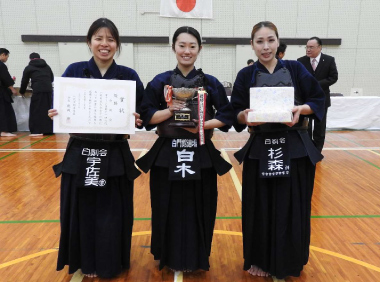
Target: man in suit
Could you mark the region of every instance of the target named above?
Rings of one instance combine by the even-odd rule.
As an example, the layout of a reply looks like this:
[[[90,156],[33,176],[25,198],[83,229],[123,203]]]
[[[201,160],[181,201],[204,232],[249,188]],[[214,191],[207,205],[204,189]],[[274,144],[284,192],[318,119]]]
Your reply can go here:
[[[309,134],[312,139],[318,150],[322,151],[325,139],[327,110],[331,105],[330,95],[330,91],[329,87],[335,83],[338,79],[338,73],[334,57],[321,53],[322,47],[322,42],[320,38],[316,37],[311,37],[308,41],[306,47],[306,56],[296,59],[302,63],[311,74],[316,78],[319,83],[325,94],[325,115],[321,121],[314,119],[314,129],[311,121],[309,124]]]

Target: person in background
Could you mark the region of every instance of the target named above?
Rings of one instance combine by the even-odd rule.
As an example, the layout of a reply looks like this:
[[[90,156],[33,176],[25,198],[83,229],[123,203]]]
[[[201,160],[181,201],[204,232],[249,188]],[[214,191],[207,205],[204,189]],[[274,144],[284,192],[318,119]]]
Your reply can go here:
[[[250,137],[246,145],[234,155],[240,163],[244,161],[242,177],[242,218],[244,269],[254,276],[266,276],[273,275],[280,279],[290,276],[299,276],[309,257],[311,202],[314,184],[315,164],[323,158],[320,152],[316,149],[307,132],[308,117],[322,118],[324,114],[324,94],[318,83],[308,71],[298,61],[278,60],[275,56],[279,43],[279,37],[277,28],[272,22],[264,21],[256,24],[253,28],[251,34],[251,45],[258,59],[253,65],[242,69],[238,74],[232,91],[231,102],[236,114],[235,130],[239,132],[249,126]],[[248,113],[252,111],[250,107],[250,91],[251,87],[294,87],[294,106],[292,110],[293,118],[292,122],[282,123],[257,123],[248,121]]]
[[[172,48],[177,60],[176,68],[157,75],[147,86],[145,90],[141,114],[146,129],[151,130],[157,127],[158,138],[150,151],[135,163],[145,172],[150,171],[150,184],[152,215],[152,225],[151,252],[156,260],[160,260],[159,267],[160,271],[165,266],[175,271],[182,271],[209,270],[209,260],[216,214],[218,190],[217,183],[217,174],[222,175],[230,170],[231,165],[223,159],[211,140],[214,128],[219,128],[223,131],[228,131],[233,119],[233,110],[230,105],[223,86],[215,77],[203,73],[201,69],[196,69],[194,65],[202,48],[202,42],[199,32],[192,27],[184,26],[176,30],[172,39]],[[194,114],[193,119],[198,120],[198,107],[204,110],[204,131],[200,130],[201,124],[195,123],[194,127],[188,124],[176,126],[175,116],[182,113],[175,112],[186,107],[184,102],[163,93],[170,88],[192,88],[196,97],[190,100],[187,106]],[[197,89],[204,89],[207,93],[206,97]],[[205,137],[205,144],[201,144],[201,135]],[[203,98],[204,103],[199,103]]]
[[[300,63],[302,63],[309,72],[316,78],[324,92],[325,96],[325,113],[323,117],[320,121],[318,119],[314,119],[309,124],[309,134],[319,151],[322,152],[325,140],[327,117],[327,109],[331,106],[330,91],[330,86],[337,82],[338,78],[338,72],[334,57],[325,54],[321,52],[322,48],[322,40],[317,37],[312,37],[307,41],[306,48],[306,55],[297,59]]]
[[[248,59],[247,64],[249,66],[254,64],[254,60],[252,59]]]
[[[286,47],[287,49],[287,44],[283,42],[280,42],[279,46],[276,53],[276,58],[279,59],[283,59],[284,55],[285,57]]]
[[[57,270],[61,270],[68,264],[70,274],[80,269],[86,276],[108,278],[117,276],[124,270],[130,268],[130,256],[133,219],[133,201],[134,179],[140,175],[140,171],[134,166],[134,159],[127,140],[130,136],[119,134],[94,134],[70,133],[70,139],[62,162],[53,168],[57,177],[62,174],[61,183],[61,200],[60,214],[61,232],[57,266]],[[144,90],[143,85],[137,73],[132,69],[115,63],[114,58],[115,53],[119,52],[121,44],[118,30],[112,21],[106,18],[100,18],[92,23],[87,34],[87,43],[93,55],[89,61],[78,62],[69,65],[62,76],[67,77],[91,79],[106,79],[131,80],[136,82],[136,109],[138,113]],[[102,165],[99,169],[99,175],[103,174],[105,181],[101,183],[86,183],[86,152],[101,152],[107,152],[100,157]],[[139,114],[135,113],[135,121],[137,128],[142,125]],[[57,109],[50,109],[48,115],[52,118],[58,114]]]
[[[31,88],[33,89],[33,93],[31,99],[29,115],[29,129],[31,133],[30,136],[40,136],[44,134],[51,134],[53,131],[53,124],[51,119],[45,114],[52,106],[52,96],[53,92],[52,83],[54,80],[54,76],[51,69],[44,59],[41,59],[39,54],[32,52],[29,57],[30,61],[28,65],[24,70],[19,92],[22,95],[24,95],[30,79],[31,81]]]
[[[17,95],[17,92],[13,86],[15,78],[13,79],[10,75],[7,67],[5,64],[9,57],[10,51],[4,48],[0,48],[0,131],[2,137],[11,137],[17,135],[12,133],[17,131],[17,125],[15,113],[12,104],[13,102],[12,95]]]

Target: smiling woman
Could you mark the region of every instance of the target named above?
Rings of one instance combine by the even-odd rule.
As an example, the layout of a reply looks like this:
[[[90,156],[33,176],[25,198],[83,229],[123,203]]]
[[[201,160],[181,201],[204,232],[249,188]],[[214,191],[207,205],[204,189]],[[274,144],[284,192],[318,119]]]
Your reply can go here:
[[[134,159],[129,147],[127,136],[119,134],[85,134],[78,132],[70,134],[70,138],[63,161],[54,167],[57,176],[62,175],[61,182],[61,203],[60,213],[61,232],[57,266],[57,270],[63,269],[65,265],[69,265],[69,274],[81,269],[86,276],[114,277],[130,267],[130,251],[133,220],[133,193],[134,179],[141,173],[134,167]],[[64,72],[63,76],[88,79],[112,79],[131,80],[136,82],[136,109],[138,113],[144,89],[140,78],[133,69],[116,64],[113,58],[115,54],[120,48],[119,32],[113,22],[105,18],[100,18],[93,23],[89,29],[87,37],[87,43],[93,54],[93,58],[89,61],[72,63]],[[86,163],[90,158],[101,165],[90,172]],[[136,126],[142,125],[139,115],[135,112]],[[52,109],[48,111],[50,118],[58,114],[56,110]],[[98,185],[96,178],[106,184],[103,188]],[[87,158],[88,154],[84,153],[91,151],[91,157]],[[95,176],[103,174],[102,180]],[[96,154],[100,150],[106,153]]]
[[[160,261],[159,269],[166,266],[173,270],[182,271],[194,271],[198,269],[209,270],[209,259],[217,206],[217,174],[221,175],[227,172],[231,167],[220,155],[219,151],[215,148],[211,140],[213,129],[218,127],[223,131],[227,131],[233,119],[233,112],[228,101],[223,85],[214,77],[203,73],[201,69],[196,70],[194,64],[202,48],[200,35],[196,29],[185,26],[177,29],[173,36],[172,48],[177,60],[177,65],[175,69],[157,75],[146,87],[142,107],[142,118],[147,131],[157,127],[158,139],[149,152],[137,161],[137,165],[145,172],[150,171],[150,183],[152,214],[152,226],[151,251],[155,259]],[[176,121],[174,112],[185,107],[184,103],[178,100],[169,101],[164,95],[165,87],[172,87],[174,93],[174,88],[193,88],[191,93],[196,93],[194,98],[188,104],[189,111],[199,116],[198,105],[204,109],[205,115],[204,132],[205,142],[203,146],[198,135],[199,128],[181,127],[171,127]],[[198,90],[202,86],[207,93],[206,102],[202,105],[196,97],[201,95]]]
[[[116,52],[120,50],[121,46],[118,30],[112,22],[103,21],[103,25],[100,26],[96,25],[91,26],[87,36],[87,43],[94,57],[95,62],[97,65],[102,75],[103,76],[113,62],[113,58]]]
[[[281,278],[288,276],[299,276],[309,257],[311,200],[313,191],[315,166],[323,157],[315,147],[307,133],[308,117],[319,119],[324,115],[324,94],[318,83],[299,62],[282,60],[275,57],[279,42],[277,27],[273,23],[266,21],[257,24],[253,27],[251,38],[251,46],[258,58],[254,64],[243,69],[238,73],[231,96],[231,102],[236,111],[238,123],[234,125],[237,131],[241,131],[248,125],[251,136],[247,143],[235,156],[239,162],[243,162],[242,209],[243,242],[244,258],[244,269],[254,276],[267,276],[271,275]],[[248,113],[252,111],[250,107],[250,90],[256,87],[294,87],[294,95],[293,120],[289,123],[253,123],[247,121]]]

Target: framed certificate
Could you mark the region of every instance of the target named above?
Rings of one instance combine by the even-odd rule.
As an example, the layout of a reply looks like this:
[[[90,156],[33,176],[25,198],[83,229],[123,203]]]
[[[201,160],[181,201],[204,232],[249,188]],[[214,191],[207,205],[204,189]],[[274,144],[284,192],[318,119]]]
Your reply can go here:
[[[133,114],[135,111],[136,89],[136,85],[135,81],[121,80],[111,80],[78,78],[54,77],[54,103],[53,108],[58,110],[58,115],[53,118],[53,131],[56,133],[88,133],[123,134],[135,134],[135,118]]]

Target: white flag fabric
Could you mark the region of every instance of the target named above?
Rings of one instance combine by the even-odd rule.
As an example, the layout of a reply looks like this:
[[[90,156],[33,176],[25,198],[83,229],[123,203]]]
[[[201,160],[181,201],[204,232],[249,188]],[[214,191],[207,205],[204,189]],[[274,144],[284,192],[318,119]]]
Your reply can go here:
[[[160,16],[167,17],[190,18],[200,18],[211,19],[213,18],[212,7],[212,0],[161,0]]]

